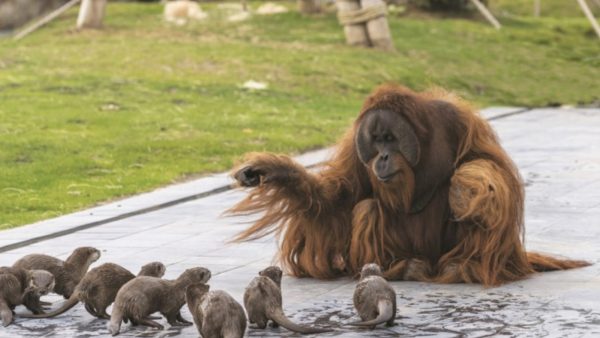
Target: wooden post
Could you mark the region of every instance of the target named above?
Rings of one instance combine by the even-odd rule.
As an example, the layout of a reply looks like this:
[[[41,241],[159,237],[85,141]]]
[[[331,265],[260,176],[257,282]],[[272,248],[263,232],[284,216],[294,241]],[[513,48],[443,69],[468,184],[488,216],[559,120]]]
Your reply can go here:
[[[541,0],[534,0],[534,15],[535,17],[539,17],[541,12]]]
[[[368,37],[365,22],[353,24],[344,24],[344,31],[346,39],[347,44],[355,46],[363,46],[367,47],[370,46],[369,38]],[[336,6],[339,13],[343,13],[355,11],[360,10],[361,6],[358,0],[336,0]]]
[[[102,22],[104,17],[107,0],[83,0],[80,9],[77,21],[77,29],[92,28],[97,29],[102,27]]]
[[[585,1],[586,0],[577,0],[580,6],[587,18],[590,22],[598,37],[600,38],[600,26],[596,20],[592,12]]]
[[[480,1],[481,0],[471,0],[475,5],[477,8],[488,21],[493,26],[497,29],[499,30],[501,27],[500,23],[499,23],[491,13]]]
[[[318,0],[297,0],[297,2],[298,8],[301,13],[308,14],[319,13],[320,11],[320,7],[317,1]]]
[[[382,8],[383,14],[366,22],[368,36],[371,43],[374,47],[384,50],[390,51],[394,50],[394,48],[388,23],[385,13],[386,4],[381,0],[361,0],[361,6],[363,10]]]
[[[81,1],[79,0],[72,0],[52,12],[33,24],[25,28],[14,36],[14,40],[19,40],[51,21],[62,14],[75,5]]]

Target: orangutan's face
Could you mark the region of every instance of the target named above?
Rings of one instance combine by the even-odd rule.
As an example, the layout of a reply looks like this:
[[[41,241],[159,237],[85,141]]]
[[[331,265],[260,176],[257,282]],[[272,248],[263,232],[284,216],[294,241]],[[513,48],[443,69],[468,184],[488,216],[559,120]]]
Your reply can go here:
[[[409,170],[418,163],[420,152],[420,148],[418,140],[411,126],[401,115],[388,110],[374,110],[366,113],[365,117],[359,125],[355,140],[359,158],[363,163],[369,167],[372,172],[380,182],[389,182],[404,171]]]

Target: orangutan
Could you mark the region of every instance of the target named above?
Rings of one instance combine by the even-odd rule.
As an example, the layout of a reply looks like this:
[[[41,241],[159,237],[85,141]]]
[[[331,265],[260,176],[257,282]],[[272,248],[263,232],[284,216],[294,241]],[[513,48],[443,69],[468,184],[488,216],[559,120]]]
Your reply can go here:
[[[480,283],[490,286],[520,279],[536,271],[567,269],[589,265],[583,261],[564,260],[524,251],[524,188],[516,167],[502,147],[490,125],[469,105],[450,93],[440,90],[417,93],[401,86],[383,85],[375,90],[366,100],[353,126],[337,144],[333,158],[317,173],[311,173],[287,156],[267,153],[249,153],[233,175],[240,186],[252,188],[244,199],[229,211],[234,214],[262,213],[259,219],[235,239],[250,240],[274,232],[280,237],[280,260],[292,275],[331,278],[343,275],[356,275],[364,264],[375,263],[383,267],[385,278],[397,280]]]

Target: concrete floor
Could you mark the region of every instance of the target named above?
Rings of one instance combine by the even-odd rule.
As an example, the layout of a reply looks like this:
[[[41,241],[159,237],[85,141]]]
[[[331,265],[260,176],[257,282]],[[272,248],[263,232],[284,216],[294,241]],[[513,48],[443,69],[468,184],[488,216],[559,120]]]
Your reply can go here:
[[[355,281],[348,279],[325,281],[285,277],[283,283],[284,311],[298,322],[313,322],[334,327],[336,331],[321,336],[372,337],[420,336],[459,337],[516,336],[521,337],[600,337],[600,257],[600,109],[540,109],[492,108],[481,113],[491,120],[504,145],[518,165],[526,184],[526,236],[528,249],[590,261],[596,264],[579,270],[538,274],[526,280],[487,290],[478,285],[441,285],[413,282],[393,282],[398,297],[399,315],[396,326],[372,331],[351,329],[340,324],[356,320],[351,299]],[[240,301],[245,287],[258,271],[270,264],[276,250],[276,242],[270,237],[249,243],[227,244],[227,240],[246,226],[250,219],[222,217],[221,213],[244,196],[244,192],[225,188],[230,182],[225,173],[170,187],[69,215],[0,233],[0,266],[10,265],[25,253],[44,253],[64,258],[77,246],[94,246],[103,252],[97,264],[115,262],[135,272],[146,262],[160,259],[167,267],[165,278],[175,278],[188,267],[203,266],[212,270],[211,289],[224,289]],[[13,325],[0,329],[0,337],[89,337],[108,336],[106,321],[95,319],[79,305],[72,310],[54,319],[32,320],[17,318]],[[123,325],[121,337],[198,337],[195,327],[171,328],[161,331]],[[286,329],[269,329],[265,330],[249,329],[247,336],[290,336]],[[303,155],[300,159],[306,166],[326,159],[329,150]],[[50,295],[45,300],[61,302],[60,297]],[[192,319],[184,305],[183,317]],[[26,312],[20,306],[16,313]]]

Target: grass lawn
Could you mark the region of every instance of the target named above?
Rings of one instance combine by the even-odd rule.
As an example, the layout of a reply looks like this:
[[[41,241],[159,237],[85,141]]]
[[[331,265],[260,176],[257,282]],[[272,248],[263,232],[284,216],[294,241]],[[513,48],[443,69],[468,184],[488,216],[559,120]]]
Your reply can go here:
[[[334,14],[305,17],[296,13],[254,18],[247,22],[227,23],[213,5],[203,5],[211,17],[204,22],[178,27],[163,23],[159,3],[109,3],[104,31],[74,32],[75,10],[19,42],[0,39],[0,228],[12,227],[74,211],[97,203],[137,193],[191,177],[229,169],[243,152],[264,150],[293,153],[332,144],[355,117],[365,96],[379,83],[395,81],[420,90],[437,84],[454,90],[481,106],[496,105],[540,106],[557,103],[573,104],[591,102],[600,96],[600,44],[584,17],[545,17],[537,19],[514,16],[501,17],[505,28],[500,33],[481,21],[458,19],[431,19],[391,16],[390,23],[397,52],[390,53],[347,47]],[[246,91],[239,86],[250,79],[269,83],[267,91]]]
[[[547,17],[581,17],[584,15],[576,0],[540,0],[540,16]],[[488,3],[493,11],[502,15],[525,16],[532,16],[534,9],[534,0],[489,0]],[[600,8],[598,0],[585,0],[589,7],[596,15],[600,14]]]

